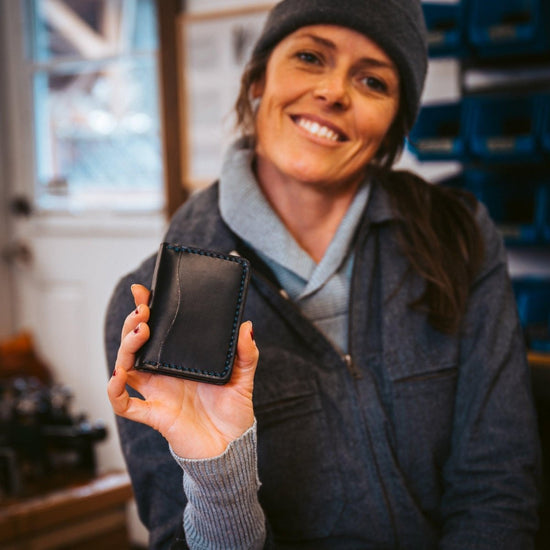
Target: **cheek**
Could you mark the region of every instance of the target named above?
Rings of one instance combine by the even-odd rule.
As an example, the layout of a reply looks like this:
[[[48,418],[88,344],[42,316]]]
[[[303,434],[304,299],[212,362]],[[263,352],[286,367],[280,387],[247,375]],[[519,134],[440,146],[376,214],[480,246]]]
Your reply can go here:
[[[268,116],[268,110],[264,98],[262,99],[257,112],[255,122],[255,128],[256,142],[258,146],[262,145],[265,141],[269,139],[268,135],[269,136],[273,134],[273,128],[270,126],[272,122],[272,117]]]
[[[272,86],[270,89],[266,89],[261,97],[259,107],[256,116],[256,135],[258,140],[267,139],[273,139],[278,136],[285,117],[285,106],[289,104],[288,92],[286,95],[284,89],[274,89]]]
[[[364,114],[361,119],[361,123],[358,127],[361,135],[365,136],[365,141],[370,141],[379,142],[383,140],[387,134],[393,122],[396,115],[396,109],[390,106],[390,107],[369,112]]]

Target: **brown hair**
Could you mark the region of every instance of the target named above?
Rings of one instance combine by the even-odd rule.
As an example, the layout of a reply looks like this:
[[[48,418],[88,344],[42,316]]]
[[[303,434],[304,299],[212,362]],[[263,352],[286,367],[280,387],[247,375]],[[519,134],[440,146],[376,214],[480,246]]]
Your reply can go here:
[[[425,280],[424,293],[410,304],[413,309],[425,312],[431,325],[442,332],[456,333],[466,309],[471,286],[481,266],[484,250],[482,238],[475,216],[476,201],[472,195],[440,185],[432,185],[410,171],[389,171],[378,178],[389,193],[399,220],[398,239],[412,269]]]
[[[432,185],[410,171],[396,171],[391,168],[402,152],[407,129],[404,106],[402,99],[398,112],[382,145],[375,156],[371,169],[373,174],[389,193],[393,207],[399,221],[398,234],[400,245],[413,270],[425,280],[425,288],[422,294],[409,305],[414,309],[425,312],[430,323],[436,329],[446,333],[457,333],[466,308],[471,285],[481,265],[484,251],[481,234],[475,219],[475,201],[471,195],[437,185]],[[250,96],[252,86],[264,77],[270,52],[263,52],[251,58],[242,76],[240,90],[235,106],[238,127],[242,133],[254,137],[254,110]]]

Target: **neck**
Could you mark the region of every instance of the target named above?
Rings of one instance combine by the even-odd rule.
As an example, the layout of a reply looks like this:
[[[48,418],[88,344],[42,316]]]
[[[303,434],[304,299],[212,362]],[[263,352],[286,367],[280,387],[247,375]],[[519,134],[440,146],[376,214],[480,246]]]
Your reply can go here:
[[[256,166],[256,175],[261,188],[268,201],[298,243],[310,256],[317,264],[322,259],[350,205],[361,182],[362,177],[340,186],[325,186],[321,183],[302,182],[284,177],[257,158]]]

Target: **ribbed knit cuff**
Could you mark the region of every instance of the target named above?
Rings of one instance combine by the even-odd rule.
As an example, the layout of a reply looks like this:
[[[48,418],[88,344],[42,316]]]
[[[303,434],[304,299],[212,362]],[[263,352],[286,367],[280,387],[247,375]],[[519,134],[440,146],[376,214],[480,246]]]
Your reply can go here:
[[[184,471],[183,486],[188,502],[184,512],[184,527],[187,543],[192,550],[262,549],[265,539],[265,517],[258,500],[257,494],[260,484],[257,471],[256,432],[256,422],[238,439],[230,443],[224,453],[211,459],[191,460],[181,458],[170,449],[172,455]]]

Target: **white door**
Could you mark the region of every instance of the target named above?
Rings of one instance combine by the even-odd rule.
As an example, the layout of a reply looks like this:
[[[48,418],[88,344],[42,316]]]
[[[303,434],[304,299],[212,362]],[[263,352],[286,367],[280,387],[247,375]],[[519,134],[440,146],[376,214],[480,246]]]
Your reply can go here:
[[[110,437],[96,446],[98,473],[124,469],[114,419],[106,394],[107,370],[103,345],[103,323],[108,300],[117,280],[157,248],[164,230],[162,168],[156,91],[154,39],[155,20],[138,34],[137,25],[151,20],[152,0],[80,2],[88,11],[71,10],[80,3],[57,0],[0,0],[0,50],[2,131],[0,135],[0,170],[2,225],[0,244],[10,263],[0,271],[2,296],[12,304],[10,316],[3,314],[2,337],[8,329],[31,332],[38,353],[50,367],[56,381],[66,385],[73,391],[73,413],[84,412],[92,422],[103,420]],[[136,35],[148,37],[149,43],[135,45],[132,40]],[[143,542],[143,534],[134,526],[133,539]],[[35,12],[24,14],[23,5],[34,5]]]

